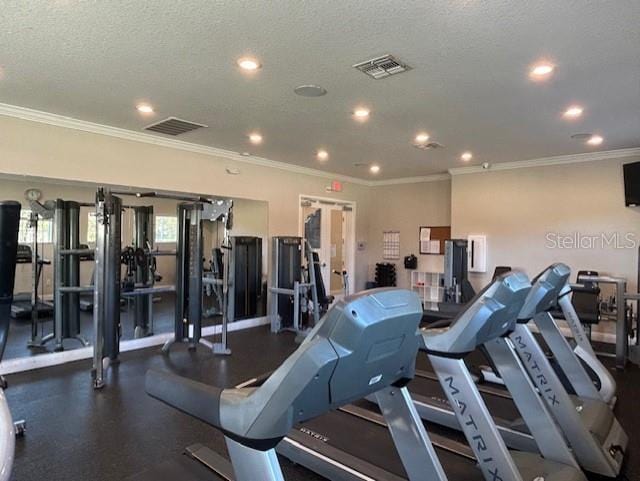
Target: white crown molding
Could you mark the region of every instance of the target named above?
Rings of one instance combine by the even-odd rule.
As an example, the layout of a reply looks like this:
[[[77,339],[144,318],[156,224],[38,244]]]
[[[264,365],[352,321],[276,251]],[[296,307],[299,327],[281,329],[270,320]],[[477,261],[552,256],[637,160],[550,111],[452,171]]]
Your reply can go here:
[[[159,146],[226,159],[247,164],[278,169],[295,173],[371,187],[432,182],[436,181],[449,180],[451,176],[491,171],[577,163],[616,158],[640,156],[640,148],[635,148],[598,152],[594,152],[492,164],[489,170],[478,166],[461,167],[449,169],[448,173],[442,173],[424,176],[379,180],[370,180],[318,170],[256,156],[245,156],[233,151],[162,137],[154,135],[86,121],[18,106],[0,103],[0,115],[91,133]]]
[[[370,181],[368,185],[374,187],[381,186],[396,185],[407,184],[422,183],[449,180],[451,177],[449,173],[442,173],[440,174],[435,174],[424,176],[390,179],[375,181]]]
[[[558,165],[597,161],[601,160],[614,159],[633,157],[640,157],[640,148],[628,148],[615,150],[583,153],[541,158],[491,164],[489,168],[485,169],[481,166],[475,166],[461,167],[449,169],[451,176],[495,171]]]
[[[75,130],[102,135],[190,152],[226,159],[249,164],[278,169],[311,176],[368,186],[372,186],[372,181],[358,178],[272,160],[256,156],[245,156],[233,151],[162,137],[151,134],[80,120],[73,118],[13,105],[0,103],[0,115]]]

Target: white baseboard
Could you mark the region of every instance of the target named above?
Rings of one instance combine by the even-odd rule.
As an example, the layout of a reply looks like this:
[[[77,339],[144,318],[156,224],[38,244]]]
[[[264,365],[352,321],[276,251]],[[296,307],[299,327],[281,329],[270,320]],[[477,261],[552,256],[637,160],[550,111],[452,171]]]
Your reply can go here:
[[[31,356],[5,360],[0,363],[0,375],[4,375],[27,371],[93,358],[93,346],[60,352],[46,353]],[[164,333],[139,339],[123,340],[120,345],[120,352],[126,352],[161,345],[173,337],[173,333]],[[228,324],[228,331],[232,332],[269,324],[270,318],[266,317],[255,318],[238,321]],[[210,336],[220,334],[221,325],[202,327],[202,336]]]

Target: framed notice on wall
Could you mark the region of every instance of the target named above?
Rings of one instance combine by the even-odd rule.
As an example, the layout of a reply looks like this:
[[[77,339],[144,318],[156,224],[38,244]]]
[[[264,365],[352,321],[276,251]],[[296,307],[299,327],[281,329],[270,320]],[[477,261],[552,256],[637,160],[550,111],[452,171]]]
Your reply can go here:
[[[444,254],[444,241],[451,238],[451,226],[421,226],[419,229],[419,251],[421,255],[440,255]]]
[[[400,231],[383,231],[383,259],[388,260],[398,260],[400,257]]]

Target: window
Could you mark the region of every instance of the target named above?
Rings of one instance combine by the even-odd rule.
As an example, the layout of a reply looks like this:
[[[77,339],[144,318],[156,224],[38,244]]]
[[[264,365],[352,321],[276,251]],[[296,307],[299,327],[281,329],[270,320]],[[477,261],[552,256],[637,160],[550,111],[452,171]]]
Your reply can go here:
[[[22,244],[31,244],[33,241],[33,230],[30,226],[31,209],[21,209],[19,228],[18,242]],[[43,219],[39,218],[38,225],[38,237],[37,241],[40,243],[51,243],[53,240],[53,223],[52,219]]]
[[[177,240],[177,216],[155,216],[155,242],[160,243],[175,243]]]
[[[88,212],[86,243],[96,243],[96,212]]]

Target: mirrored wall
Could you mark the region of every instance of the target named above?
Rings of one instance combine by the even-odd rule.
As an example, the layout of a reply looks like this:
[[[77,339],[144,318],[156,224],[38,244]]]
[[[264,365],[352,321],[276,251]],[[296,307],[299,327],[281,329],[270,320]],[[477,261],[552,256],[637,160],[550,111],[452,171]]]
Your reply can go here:
[[[95,267],[93,252],[96,240],[96,218],[95,199],[97,186],[56,180],[29,180],[22,178],[0,178],[1,200],[18,200],[22,205],[19,238],[19,245],[10,332],[4,359],[13,359],[64,350],[68,351],[87,346],[93,342],[93,282]],[[122,195],[123,204],[121,228],[121,292],[120,307],[121,341],[173,333],[176,318],[176,295],[172,288],[176,283],[178,222],[177,207],[181,201],[169,198]],[[223,275],[223,255],[234,256],[228,267],[238,288],[230,290],[229,321],[261,317],[266,313],[268,206],[267,202],[233,198],[233,224],[229,232],[232,250],[223,249],[224,227],[222,222],[202,222],[203,266],[205,278],[216,279]],[[203,283],[202,298],[203,326],[220,323],[223,306],[219,282]],[[65,272],[72,272],[74,261],[80,277],[73,280],[78,292],[56,293],[56,285],[68,283]],[[141,281],[158,289],[142,304],[130,292],[140,286]],[[140,219],[143,213],[146,217],[146,237],[140,241]],[[57,208],[64,209],[64,219],[55,221],[52,212]],[[78,235],[71,253],[66,243],[75,231]],[[62,321],[56,325],[56,299]],[[213,196],[216,192],[183,194]],[[135,193],[140,190],[117,188]]]

